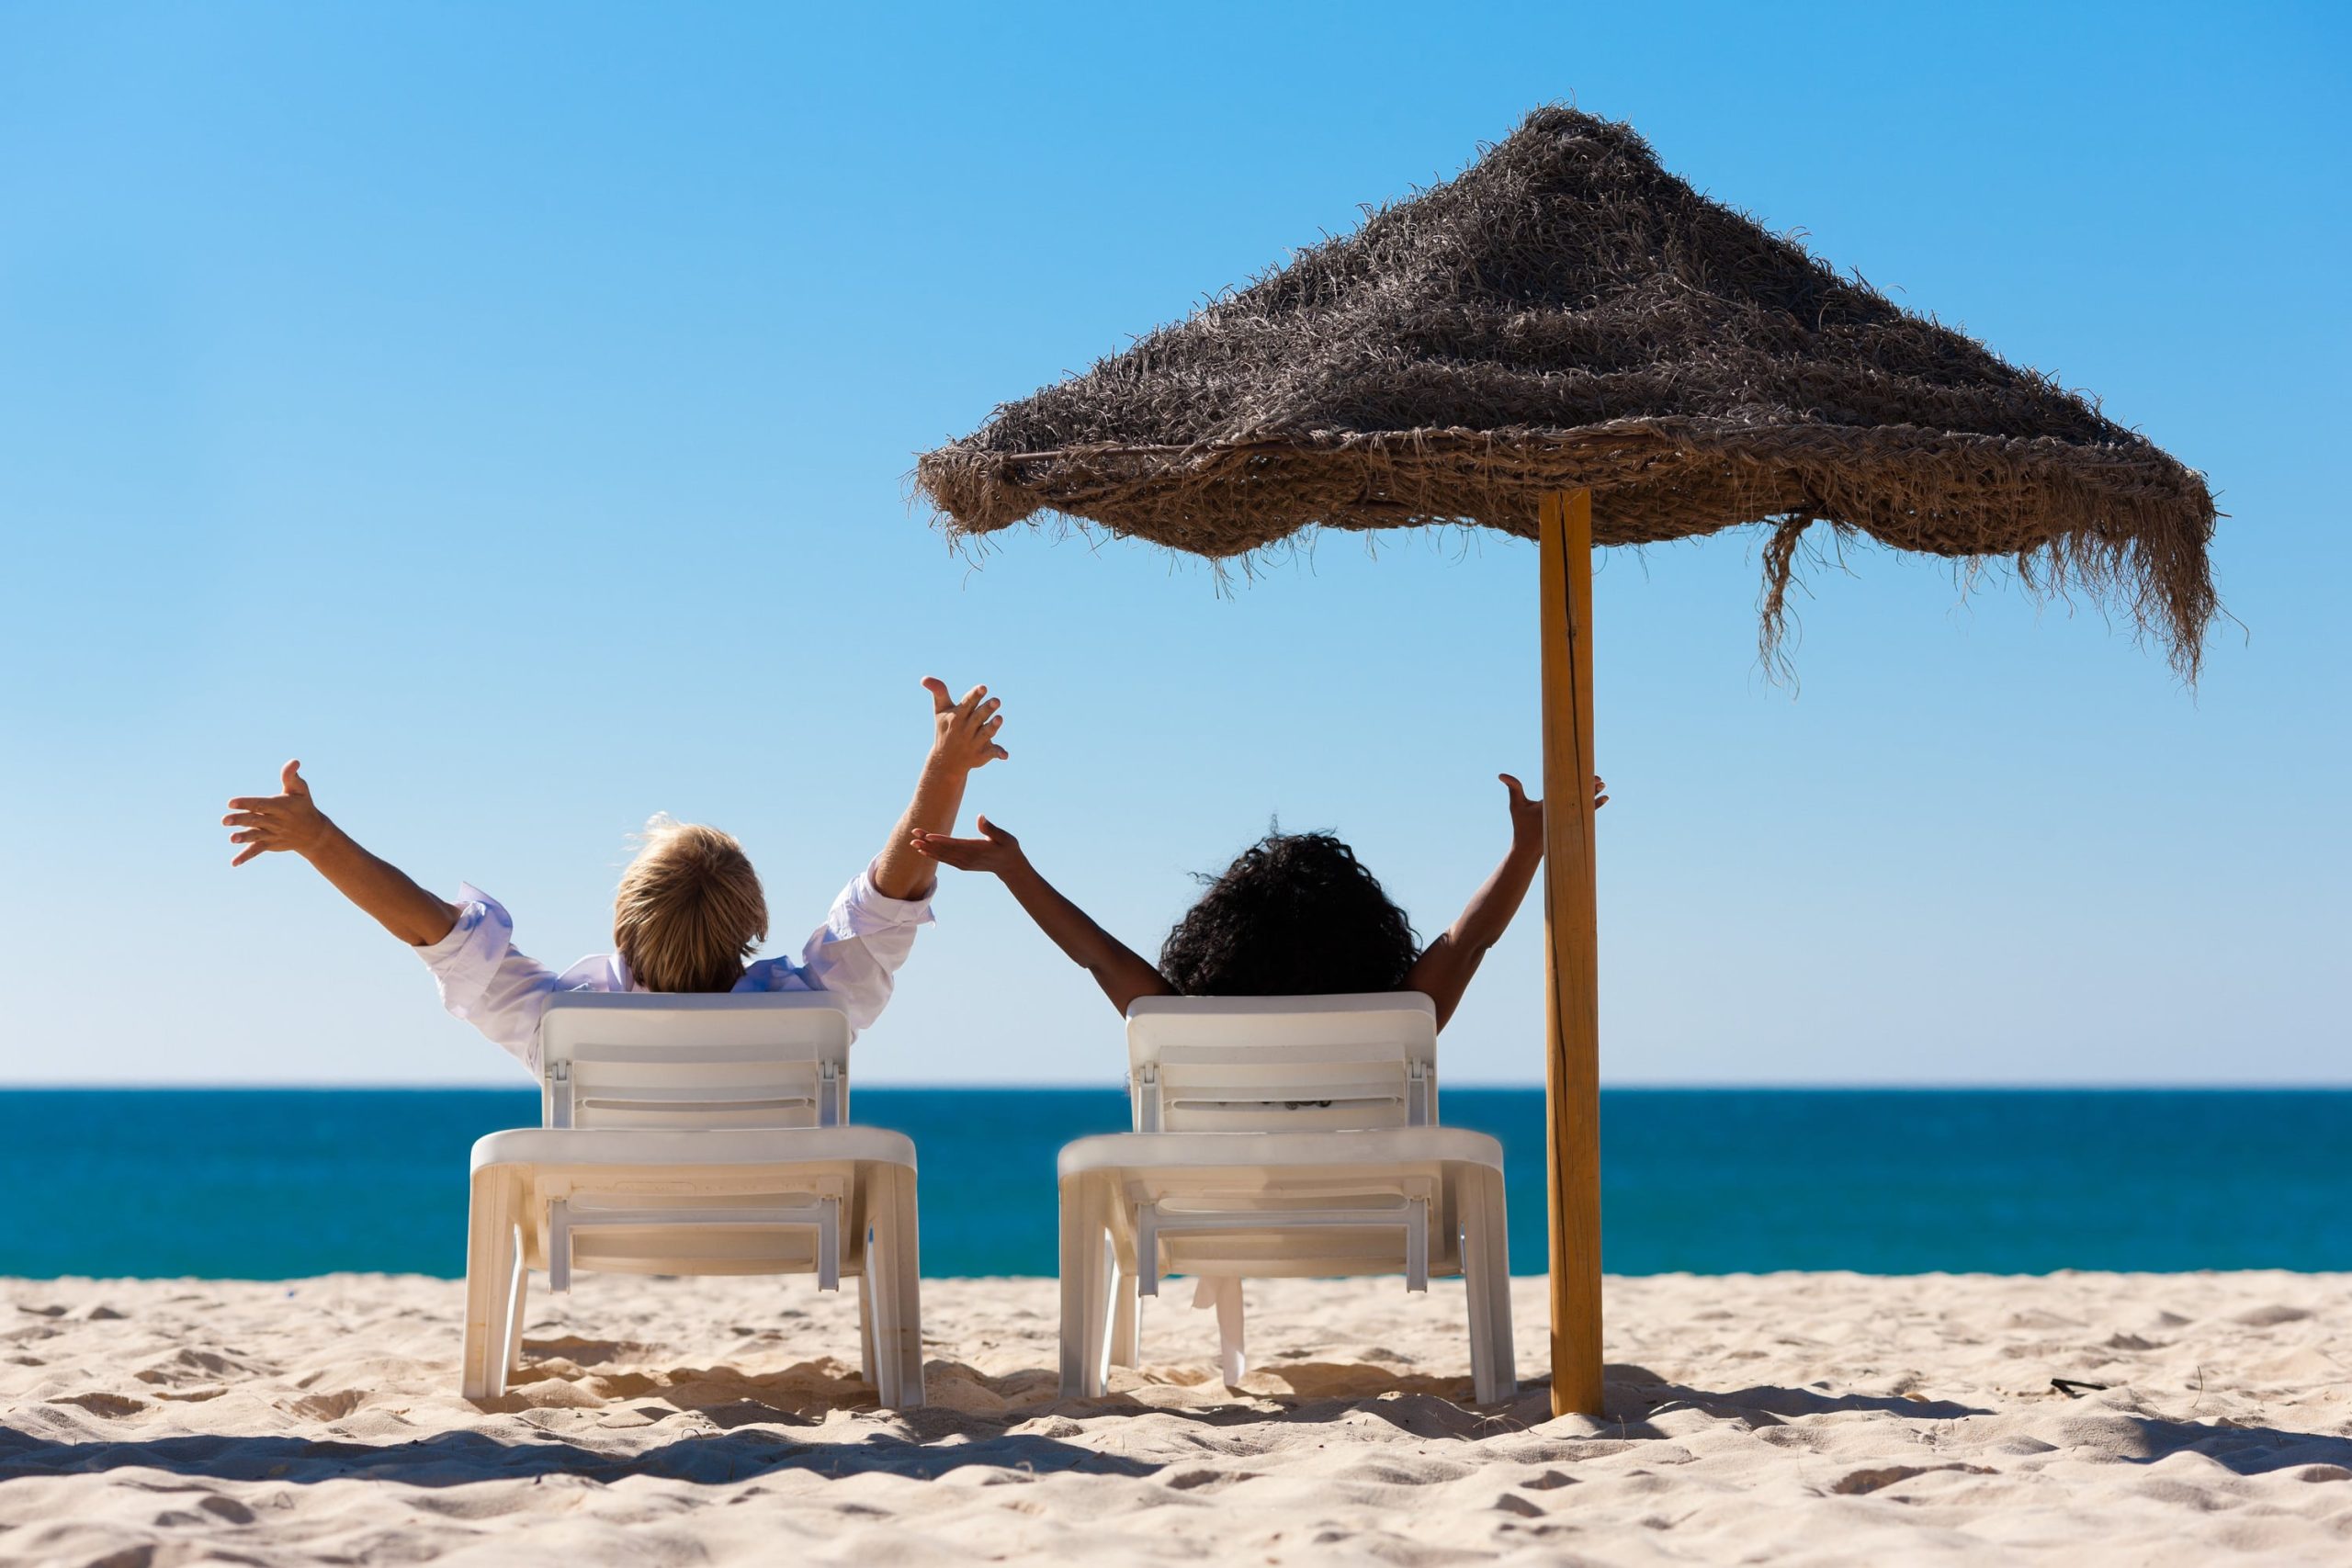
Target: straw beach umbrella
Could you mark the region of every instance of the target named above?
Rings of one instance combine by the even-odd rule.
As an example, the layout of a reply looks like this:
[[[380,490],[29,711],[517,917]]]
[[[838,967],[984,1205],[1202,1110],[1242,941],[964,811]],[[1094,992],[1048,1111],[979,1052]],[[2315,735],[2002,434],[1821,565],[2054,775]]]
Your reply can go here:
[[[1801,536],[1812,524],[1947,558],[2007,559],[2031,591],[2092,593],[2160,641],[2191,681],[2217,604],[2206,555],[2217,512],[2202,478],[2076,394],[1883,296],[1671,175],[1629,127],[1555,106],[1540,109],[1454,179],[1370,213],[1363,224],[1083,372],[999,409],[977,433],[920,458],[916,479],[952,536],[984,535],[1048,513],[1218,560],[1245,555],[1304,530],[1466,523],[1540,540],[1546,873],[1548,1153],[1555,1411],[1601,1410],[1592,721],[1591,551],[1764,524],[1763,646],[1773,653]]]

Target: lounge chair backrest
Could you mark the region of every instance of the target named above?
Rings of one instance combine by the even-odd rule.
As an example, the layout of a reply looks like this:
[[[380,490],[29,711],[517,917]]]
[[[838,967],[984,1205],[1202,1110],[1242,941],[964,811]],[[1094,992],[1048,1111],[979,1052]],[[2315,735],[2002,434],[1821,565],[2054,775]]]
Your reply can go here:
[[[1432,1125],[1438,1121],[1434,1004],[1418,992],[1282,998],[1144,998],[1128,1009],[1129,1080],[1136,1132],[1326,1131]]]
[[[565,993],[549,998],[540,1027],[544,1126],[549,1127],[662,1129],[801,1128],[843,1124],[848,1120],[848,1020],[836,1002],[820,993],[697,994]]]

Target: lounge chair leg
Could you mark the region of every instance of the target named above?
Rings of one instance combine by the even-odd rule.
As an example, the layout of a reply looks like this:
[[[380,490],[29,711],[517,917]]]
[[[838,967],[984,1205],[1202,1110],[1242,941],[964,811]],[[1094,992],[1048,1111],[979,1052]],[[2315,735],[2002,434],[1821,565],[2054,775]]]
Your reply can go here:
[[[1468,1179],[1464,1190],[1463,1249],[1474,1380],[1474,1399],[1484,1404],[1516,1397],[1517,1390],[1510,1316],[1508,1239],[1504,1229],[1505,1207],[1499,1176],[1483,1170]]]
[[[1137,1289],[1142,1295],[1154,1296],[1159,1294],[1161,1278],[1158,1228],[1158,1205],[1147,1201],[1136,1208]]]
[[[1482,1404],[1495,1402],[1493,1322],[1489,1295],[1491,1281],[1487,1265],[1482,1203],[1473,1205],[1481,1212],[1465,1215],[1461,1226],[1460,1244],[1466,1299],[1467,1329],[1473,1371],[1474,1401]]]
[[[876,1382],[876,1343],[873,1319],[872,1259],[870,1251],[858,1277],[858,1303],[862,1378],[872,1387]]]
[[[1133,1370],[1139,1363],[1139,1334],[1141,1308],[1140,1280],[1132,1269],[1118,1269],[1114,1255],[1112,1287],[1114,1300],[1109,1358],[1113,1365]]]
[[[894,1170],[889,1185],[895,1217],[892,1238],[894,1250],[893,1278],[899,1292],[897,1348],[900,1359],[899,1409],[921,1408],[926,1400],[922,1335],[921,1280],[917,1178],[912,1170]]]
[[[1485,1267],[1482,1203],[1471,1203],[1459,1224],[1457,1238],[1465,1289],[1467,1328],[1473,1369],[1474,1402],[1490,1404],[1492,1393],[1491,1364],[1491,1309],[1487,1297],[1489,1280]]]
[[[492,1270],[485,1290],[487,1316],[481,1348],[484,1397],[498,1398],[507,1393],[511,1362],[509,1354],[513,1337],[513,1309],[516,1288],[515,1275],[523,1269],[519,1226],[503,1223],[499,1230]]]
[[[897,1265],[888,1233],[889,1222],[887,1217],[870,1223],[866,1239],[866,1268],[871,1276],[872,1329],[875,1345],[873,1382],[878,1403],[885,1408],[896,1408],[899,1398],[897,1309],[899,1301],[894,1276]],[[877,1208],[885,1208],[878,1190],[874,1197]]]
[[[1405,1221],[1405,1245],[1407,1288],[1408,1293],[1427,1293],[1429,1279],[1429,1233],[1430,1203],[1426,1198],[1414,1198],[1408,1201]]]
[[[507,1305],[505,1339],[503,1347],[505,1371],[509,1375],[521,1369],[525,1312],[529,1274],[526,1252],[518,1227],[516,1233],[512,1284]]]
[[[862,1321],[870,1325],[869,1376],[881,1405],[895,1410],[914,1409],[924,1404],[923,1369],[922,1360],[918,1219],[913,1174],[892,1168],[876,1170],[869,1190],[865,1271],[861,1277]]]
[[[547,1264],[550,1294],[564,1294],[570,1292],[572,1245],[568,1200],[558,1199],[548,1202],[547,1227]]]
[[[507,1378],[499,1359],[506,1347],[507,1307],[513,1288],[514,1203],[510,1179],[504,1173],[493,1170],[477,1174],[470,1190],[466,1311],[461,1363],[461,1392],[466,1398],[479,1401],[503,1393]]]
[[[839,1198],[828,1197],[822,1201],[822,1215],[819,1226],[816,1266],[818,1289],[825,1293],[838,1292],[840,1280],[840,1233],[841,1205]]]
[[[1219,1333],[1221,1370],[1225,1383],[1230,1388],[1238,1388],[1247,1371],[1244,1336],[1243,1282],[1239,1278],[1230,1277],[1214,1280],[1214,1295]]]
[[[1090,1392],[1096,1395],[1106,1393],[1109,1361],[1115,1255],[1114,1240],[1107,1227],[1101,1224],[1099,1207],[1093,1230],[1099,1240],[1094,1249],[1093,1267],[1088,1271],[1086,1310],[1087,1377]]]
[[[1107,1228],[1102,1236],[1102,1280],[1104,1292],[1101,1305],[1102,1315],[1102,1378],[1106,1391],[1109,1367],[1127,1364],[1120,1359],[1122,1324],[1126,1314],[1125,1304],[1132,1295],[1131,1276],[1120,1267],[1115,1240]]]
[[[1502,1174],[1495,1171],[1486,1177],[1487,1198],[1485,1209],[1488,1244],[1487,1249],[1489,1292],[1498,1399],[1509,1400],[1518,1395],[1512,1312],[1506,1191]]]
[[[1105,1391],[1101,1361],[1102,1240],[1104,1230],[1096,1184],[1080,1176],[1063,1182],[1060,1190],[1060,1393],[1063,1398],[1096,1397]]]

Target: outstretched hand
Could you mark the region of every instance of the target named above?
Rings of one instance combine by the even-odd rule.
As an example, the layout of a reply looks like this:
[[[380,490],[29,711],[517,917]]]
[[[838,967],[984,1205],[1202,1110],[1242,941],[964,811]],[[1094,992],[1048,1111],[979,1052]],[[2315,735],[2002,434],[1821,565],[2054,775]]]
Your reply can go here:
[[[1531,800],[1526,795],[1521,781],[1508,773],[1497,775],[1508,791],[1508,806],[1515,841],[1541,845],[1544,834],[1544,802],[1540,799]],[[1598,774],[1592,779],[1592,808],[1596,811],[1609,802],[1604,782]]]
[[[934,759],[969,773],[993,761],[1008,759],[1009,752],[994,739],[1003,722],[1000,700],[989,696],[986,685],[974,686],[959,702],[952,700],[947,686],[935,677],[926,677],[922,683],[933,698],[935,730],[933,752]]]
[[[222,826],[239,829],[231,834],[232,843],[245,846],[232,858],[232,866],[241,865],[266,852],[288,851],[307,854],[322,843],[334,827],[315,805],[309,784],[300,774],[300,761],[289,761],[281,771],[281,795],[266,797],[234,797],[228,802],[230,812],[222,819]]]
[[[995,825],[983,814],[977,822],[981,838],[961,839],[940,833],[915,834],[910,846],[928,859],[966,871],[1001,874],[1022,864],[1023,855],[1017,837]]]
[[[926,897],[937,880],[934,870],[919,852],[918,841],[928,834],[952,829],[959,816],[970,773],[991,761],[1005,759],[1009,752],[995,739],[1002,725],[999,701],[989,696],[986,685],[975,686],[959,701],[952,700],[947,686],[933,676],[921,682],[932,699],[934,739],[922,767],[911,801],[893,828],[873,866],[873,886],[885,897],[895,898]]]

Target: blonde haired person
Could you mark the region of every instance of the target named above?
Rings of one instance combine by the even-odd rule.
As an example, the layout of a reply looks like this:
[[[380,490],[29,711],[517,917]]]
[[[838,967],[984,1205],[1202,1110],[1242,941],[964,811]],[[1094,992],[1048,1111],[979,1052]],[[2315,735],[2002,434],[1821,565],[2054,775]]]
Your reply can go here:
[[[613,953],[589,956],[559,975],[514,947],[512,919],[501,903],[467,884],[455,902],[443,899],[362,847],[320,810],[296,761],[285,765],[278,796],[233,798],[222,822],[240,849],[232,866],[275,850],[299,853],[350,900],[417,951],[438,982],[444,1006],[537,1072],[537,1026],[548,998],[560,991],[821,991],[838,997],[854,1032],[869,1027],[883,1010],[920,927],[929,922],[935,873],[912,840],[953,827],[971,772],[1008,754],[995,740],[1003,720],[983,685],[955,703],[942,682],[924,680],[933,705],[934,737],[911,799],[879,855],[842,891],[797,958],[750,958],[769,929],[765,899],[755,872],[737,840],[717,829],[655,817],[616,892]]]

